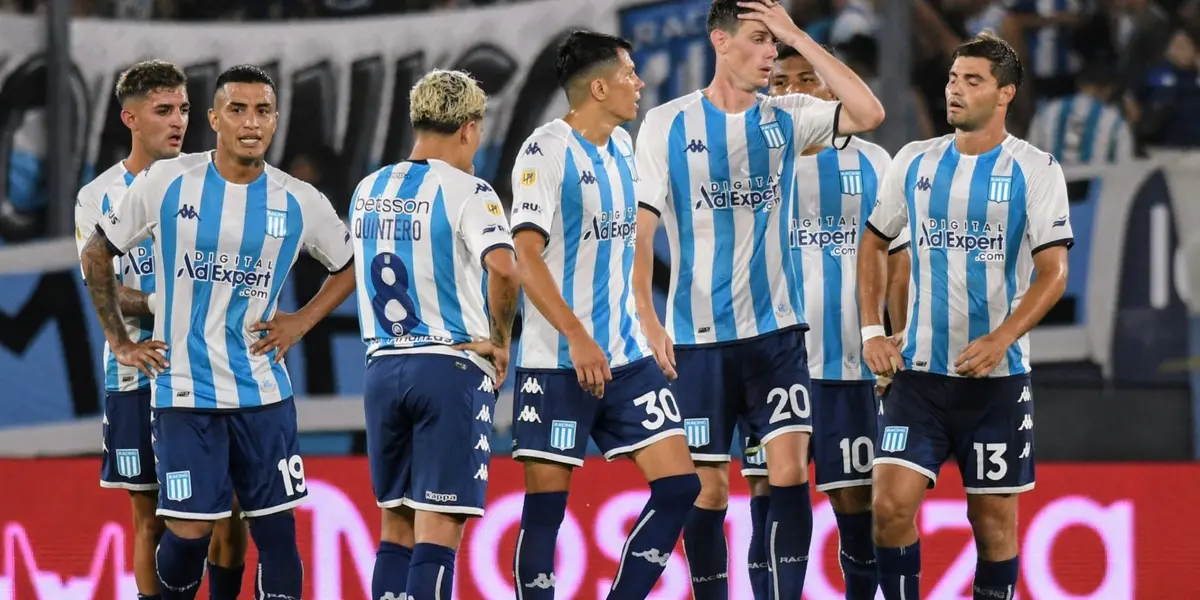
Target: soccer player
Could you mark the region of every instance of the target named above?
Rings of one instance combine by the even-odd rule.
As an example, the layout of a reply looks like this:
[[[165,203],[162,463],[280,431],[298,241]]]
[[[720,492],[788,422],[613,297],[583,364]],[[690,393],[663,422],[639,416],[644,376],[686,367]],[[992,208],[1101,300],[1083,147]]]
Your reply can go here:
[[[1005,132],[1005,115],[1024,77],[1020,61],[1008,43],[985,33],[957,47],[945,90],[952,135],[908,144],[894,157],[860,245],[858,266],[865,360],[874,373],[894,376],[891,390],[883,403],[874,469],[874,534],[881,588],[887,600],[919,599],[920,545],[913,517],[943,463],[953,454],[962,474],[978,556],[974,586],[974,599],[1013,598],[1018,577],[1017,495],[1034,487],[1034,440],[1028,333],[1064,293],[1067,274],[1067,251],[1073,243],[1066,184],[1060,166],[1052,156]],[[884,293],[884,259],[889,243],[908,227],[913,240],[911,305],[902,351],[884,336],[880,312]]]
[[[158,490],[151,439],[151,380],[132,367],[119,364],[106,343],[104,360],[105,396],[101,476],[101,487],[127,490],[131,498],[134,534],[134,575],[140,599],[159,598],[154,556],[164,526],[155,514]],[[135,176],[157,160],[177,157],[188,125],[190,104],[187,97],[185,73],[174,65],[157,59],[135,64],[120,75],[114,89],[123,122],[131,131],[131,153],[85,186],[78,193],[75,212],[77,246],[81,257],[85,244],[106,212],[120,202]],[[118,278],[117,298],[125,317],[123,323],[128,336],[138,342],[149,340],[153,331],[153,293],[155,281],[152,243],[148,240],[138,244],[131,253],[113,265]],[[234,600],[240,592],[247,532],[242,524],[223,520],[218,523],[211,542],[208,569],[210,598]]]
[[[609,460],[629,455],[649,483],[650,495],[624,546],[609,599],[646,599],[666,566],[700,486],[684,438],[679,407],[663,370],[656,363],[640,330],[630,286],[637,232],[636,170],[631,137],[620,125],[636,118],[642,82],[630,57],[631,45],[619,37],[577,30],[558,49],[556,74],[571,106],[567,115],[540,127],[526,140],[513,172],[513,228],[526,306],[516,374],[517,391],[513,409],[513,457],[524,462],[526,493],[514,562],[516,596],[524,600],[553,600],[556,538],[564,516],[573,468],[583,466],[589,435]]]
[[[727,547],[723,528],[728,500],[728,466],[734,423],[743,415],[752,436],[763,441],[770,459],[768,475],[772,498],[767,519],[771,593],[778,598],[800,598],[806,571],[812,524],[807,471],[807,450],[812,429],[801,288],[792,264],[788,226],[796,184],[793,171],[797,154],[805,148],[831,144],[835,134],[846,135],[874,128],[883,120],[883,108],[861,79],[801,31],[776,1],[714,1],[706,22],[717,57],[715,77],[711,85],[648,112],[638,134],[637,169],[646,189],[639,191],[638,248],[635,290],[640,321],[656,359],[676,377],[674,386],[703,488],[684,530],[684,541],[696,599],[727,598]],[[841,101],[829,103],[804,94],[769,98],[755,92],[768,85],[778,40],[806,57]],[[654,313],[651,277],[654,233],[661,217],[665,223],[673,259],[665,328]]]
[[[876,594],[877,578],[871,534],[871,470],[876,432],[875,375],[862,366],[860,325],[857,307],[856,260],[857,242],[877,197],[878,184],[888,167],[890,156],[879,146],[851,135],[834,148],[819,146],[805,149],[796,160],[797,215],[790,224],[793,255],[803,285],[805,314],[810,327],[807,338],[814,341],[808,358],[814,431],[811,450],[817,464],[817,489],[829,495],[840,535],[840,559],[848,600],[872,600]],[[751,485],[752,536],[748,559],[755,598],[768,598],[769,573],[766,569],[765,523],[770,500],[765,457],[761,453],[743,456],[742,473]],[[770,93],[773,97],[800,92],[826,100],[835,99],[808,61],[794,49],[781,48],[772,71]],[[909,272],[907,230],[892,242],[887,261],[889,321],[894,331],[903,330]]]
[[[373,489],[382,512],[382,528],[370,597],[451,600],[456,555],[466,518],[484,515],[495,394],[505,378],[519,287],[511,236],[500,201],[489,184],[469,174],[481,137],[487,98],[475,81],[460,71],[433,70],[424,76],[410,92],[410,117],[417,137],[409,160],[385,167],[363,179],[355,192],[351,214],[360,323],[369,361],[364,386],[367,445]]]
[[[296,411],[283,358],[289,348],[354,291],[350,234],[329,203],[316,189],[264,163],[277,121],[275,86],[269,76],[256,66],[236,66],[218,76],[209,123],[217,133],[217,150],[156,162],[133,181],[123,200],[106,214],[82,253],[86,280],[112,352],[118,362],[153,378],[154,415],[152,429],[160,490],[157,514],[165,518],[166,528],[157,550],[157,568],[163,599],[193,598],[204,568],[213,522],[230,516],[235,492],[260,556],[255,591],[259,597],[301,597],[302,571],[292,511],[307,495],[302,458],[298,453]],[[124,328],[112,258],[127,254],[146,238],[152,238],[156,267],[153,339],[135,343]],[[311,301],[294,315],[275,311],[282,285],[302,246],[334,273]]]

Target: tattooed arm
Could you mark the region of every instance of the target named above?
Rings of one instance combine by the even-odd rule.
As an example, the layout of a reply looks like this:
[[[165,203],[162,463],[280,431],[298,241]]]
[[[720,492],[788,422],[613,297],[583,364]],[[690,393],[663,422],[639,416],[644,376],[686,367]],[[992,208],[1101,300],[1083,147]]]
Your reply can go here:
[[[84,247],[81,259],[85,280],[93,303],[109,345],[115,348],[131,341],[123,325],[123,309],[120,297],[119,287],[112,260],[117,256],[103,231],[98,228]]]
[[[513,324],[517,308],[519,289],[519,278],[514,253],[510,248],[498,247],[484,255],[484,263],[488,270],[488,283],[487,298],[490,317],[491,343],[494,349],[492,360],[497,369],[496,390],[504,381],[508,366]]]
[[[123,314],[127,316],[150,316],[154,314],[153,308],[150,304],[150,295],[124,285],[118,285],[118,303]]]

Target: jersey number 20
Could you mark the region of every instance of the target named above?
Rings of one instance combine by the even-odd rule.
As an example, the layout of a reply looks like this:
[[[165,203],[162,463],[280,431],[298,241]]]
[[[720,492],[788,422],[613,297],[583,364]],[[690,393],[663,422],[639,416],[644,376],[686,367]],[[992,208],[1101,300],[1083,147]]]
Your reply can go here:
[[[811,405],[808,391],[802,384],[794,384],[787,390],[781,387],[772,389],[767,396],[768,406],[774,403],[775,407],[769,420],[769,425],[795,417],[803,419],[811,417]]]

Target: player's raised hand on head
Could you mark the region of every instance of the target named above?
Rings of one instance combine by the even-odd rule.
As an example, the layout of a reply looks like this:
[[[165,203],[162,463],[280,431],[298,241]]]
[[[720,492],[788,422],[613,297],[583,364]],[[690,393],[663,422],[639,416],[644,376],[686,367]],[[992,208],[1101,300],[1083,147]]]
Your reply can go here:
[[[794,22],[785,7],[779,2],[775,0],[751,0],[739,2],[738,6],[746,10],[738,15],[741,20],[754,20],[763,23],[776,39],[785,43],[789,40],[795,39],[796,35],[805,35]]]
[[[603,397],[605,384],[612,379],[607,357],[601,347],[589,336],[584,333],[568,339],[570,357],[576,370],[578,379],[581,387],[599,398]]]
[[[672,340],[664,327],[655,320],[649,323],[643,322],[642,328],[654,357],[659,367],[670,381],[677,379],[676,364]]]
[[[266,332],[266,335],[253,345],[251,349],[255,356],[267,354],[276,350],[275,363],[281,362],[288,350],[308,332],[311,326],[305,319],[297,314],[291,313],[277,312],[274,318],[269,321],[256,323],[249,328],[252,333]]]
[[[965,348],[955,360],[954,367],[959,375],[970,377],[987,377],[1003,358],[1012,343],[1003,336],[994,332],[975,339]]]
[[[118,363],[127,366],[136,367],[149,378],[153,378],[158,374],[166,370],[170,365],[164,354],[168,347],[164,342],[153,340],[149,340],[139,343],[129,341],[111,348],[112,352]]]
[[[903,369],[903,358],[894,339],[883,336],[877,336],[864,341],[863,350],[864,359],[872,372],[879,376],[892,377],[898,371]]]
[[[505,381],[508,369],[510,356],[510,348],[506,345],[498,345],[489,340],[481,340],[472,342],[462,343],[452,347],[456,350],[473,352],[490,361],[495,368],[494,388],[498,390]]]

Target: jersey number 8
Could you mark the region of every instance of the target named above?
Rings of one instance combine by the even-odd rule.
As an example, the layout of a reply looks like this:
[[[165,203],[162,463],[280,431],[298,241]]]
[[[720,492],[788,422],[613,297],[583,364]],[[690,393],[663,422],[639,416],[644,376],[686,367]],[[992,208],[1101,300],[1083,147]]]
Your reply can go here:
[[[681,414],[673,395],[669,389],[664,388],[658,392],[650,391],[634,400],[635,407],[645,405],[645,410],[650,417],[640,423],[648,430],[659,430],[667,420],[677,423],[681,421]]]

